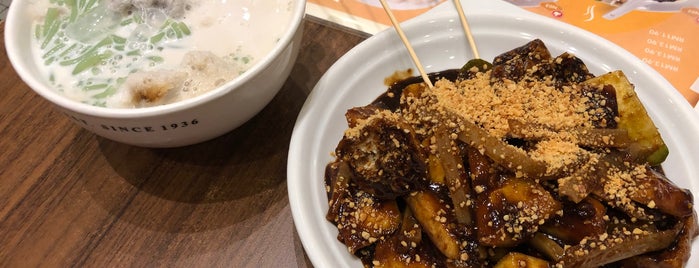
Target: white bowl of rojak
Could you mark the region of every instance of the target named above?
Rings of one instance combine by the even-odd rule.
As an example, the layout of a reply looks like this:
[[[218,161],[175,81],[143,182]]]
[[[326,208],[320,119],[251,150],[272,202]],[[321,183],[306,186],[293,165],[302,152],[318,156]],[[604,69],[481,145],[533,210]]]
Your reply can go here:
[[[448,2],[400,25],[434,86],[426,86],[399,35],[392,29],[378,33],[349,51],[324,74],[311,93],[297,119],[289,148],[288,175],[289,201],[297,230],[311,262],[320,267],[699,267],[699,244],[693,195],[699,191],[698,147],[699,119],[685,98],[661,75],[631,53],[605,39],[581,29],[499,1],[462,0],[480,56],[474,57],[453,4]]]
[[[215,138],[236,128],[261,111],[279,91],[290,72],[297,57],[306,2],[301,0],[242,1],[180,0],[29,0],[12,3],[7,17],[5,35],[8,57],[22,80],[37,93],[55,105],[79,125],[105,138],[132,145],[148,147],[173,147],[189,145]]]
[[[492,61],[472,60],[461,68],[429,73],[435,87],[429,88],[419,76],[404,79],[399,71],[386,92],[369,104],[352,108],[346,111],[347,128],[334,151],[335,158],[326,166],[325,183],[328,199],[327,219],[337,227],[339,240],[368,267],[390,267],[406,265],[414,267],[644,267],[682,267],[690,257],[692,240],[698,235],[692,192],[678,186],[665,176],[661,166],[668,154],[668,148],[623,71],[613,71],[597,76],[591,74],[583,61],[568,52],[553,56],[541,40],[536,39],[495,57]]]

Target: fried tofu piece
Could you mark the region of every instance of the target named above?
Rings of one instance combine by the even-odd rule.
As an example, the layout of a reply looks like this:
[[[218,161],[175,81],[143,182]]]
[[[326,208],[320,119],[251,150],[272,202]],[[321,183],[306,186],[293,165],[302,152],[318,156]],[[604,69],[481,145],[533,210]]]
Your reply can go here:
[[[519,81],[526,77],[544,77],[552,73],[551,64],[552,56],[541,39],[536,39],[524,45],[504,53],[494,58],[493,63],[491,77],[491,82],[496,81],[500,81],[506,79],[513,81]]]
[[[365,111],[357,113],[367,118],[354,121],[354,127],[346,131],[344,136],[336,148],[336,156],[349,164],[355,174],[355,183],[363,190],[381,199],[391,199],[411,192],[416,184],[427,182],[427,156],[424,152],[411,126],[398,115],[387,110],[380,109],[367,116]]]

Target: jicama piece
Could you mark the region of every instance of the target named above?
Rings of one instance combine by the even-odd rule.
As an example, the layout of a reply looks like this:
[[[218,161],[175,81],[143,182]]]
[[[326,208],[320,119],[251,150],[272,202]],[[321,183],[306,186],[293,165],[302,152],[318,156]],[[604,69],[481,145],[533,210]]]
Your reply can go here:
[[[636,213],[650,209],[657,209],[664,213],[678,217],[685,217],[691,215],[693,211],[693,198],[691,194],[688,190],[681,189],[666,179],[663,176],[646,165],[638,165],[629,169],[609,168],[607,173],[603,175],[604,183],[603,187],[596,191],[596,195],[608,202],[613,206],[630,213]],[[637,213],[632,215],[638,217]]]
[[[485,131],[473,123],[460,119],[462,131],[458,134],[458,138],[468,144],[478,149],[483,154],[491,158],[495,163],[512,171],[519,175],[534,178],[543,176],[546,172],[546,167],[544,163],[533,159],[527,155],[524,151],[516,147],[509,145],[498,138],[490,135]]]
[[[626,229],[622,229],[585,239],[578,244],[565,249],[565,254],[558,263],[566,267],[592,268],[598,267],[634,256],[667,248],[674,240],[680,232],[684,224],[677,224],[674,228],[660,231],[654,230],[647,230],[640,228]]]
[[[674,243],[665,251],[658,252],[634,256],[620,262],[620,265],[624,267],[683,267],[690,257],[691,246],[693,238],[697,235],[697,218],[695,213],[691,217],[687,217],[682,220],[683,227],[680,233],[676,238]]]
[[[448,130],[443,127],[439,127],[435,130],[436,148],[436,152],[444,170],[445,177],[452,201],[457,221],[462,224],[472,225],[473,221],[473,217],[469,205],[472,201],[470,197],[471,186],[466,177],[461,153],[458,146],[456,146],[455,141],[451,139]]]
[[[589,159],[589,161],[581,166],[578,170],[571,174],[558,179],[558,192],[559,194],[576,203],[580,202],[590,194],[596,191],[601,191],[603,186],[603,181],[599,178],[602,178],[607,169],[607,166],[604,161],[596,157]]]
[[[460,259],[460,240],[456,231],[456,226],[450,226],[450,223],[454,221],[453,217],[448,213],[449,209],[439,198],[432,193],[427,191],[421,191],[410,194],[405,198],[408,206],[412,212],[415,218],[420,224],[424,231],[439,250],[443,254],[448,258],[453,259]]]
[[[608,128],[577,128],[565,130],[571,141],[573,141],[580,146],[595,148],[624,148],[630,146],[632,142],[626,129]],[[524,123],[518,120],[510,119],[508,123],[510,131],[509,134],[511,137],[529,140],[539,140],[558,135],[560,130],[549,129],[545,126],[538,126]]]
[[[630,198],[635,201],[644,204],[650,208],[656,208],[664,213],[678,217],[686,217],[693,213],[692,195],[687,189],[681,189],[671,182],[662,174],[646,166],[645,171],[645,175],[640,175],[635,178],[638,187],[631,194]]]

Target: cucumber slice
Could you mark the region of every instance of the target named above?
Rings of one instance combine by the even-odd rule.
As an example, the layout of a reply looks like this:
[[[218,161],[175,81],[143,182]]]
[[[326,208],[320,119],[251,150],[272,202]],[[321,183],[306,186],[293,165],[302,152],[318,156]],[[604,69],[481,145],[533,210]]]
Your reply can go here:
[[[659,165],[665,160],[669,152],[656,126],[648,114],[645,108],[639,99],[632,85],[622,71],[613,71],[606,74],[590,79],[585,82],[594,85],[610,85],[615,88],[619,114],[618,128],[627,130],[629,137],[635,142],[630,148],[630,153],[638,159],[647,161],[650,165]]]

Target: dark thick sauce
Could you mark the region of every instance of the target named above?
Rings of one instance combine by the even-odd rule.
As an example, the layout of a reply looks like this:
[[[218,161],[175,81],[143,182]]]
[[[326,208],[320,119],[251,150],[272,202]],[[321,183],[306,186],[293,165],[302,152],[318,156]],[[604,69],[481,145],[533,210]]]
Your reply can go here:
[[[375,99],[372,104],[382,108],[388,109],[392,111],[396,111],[400,104],[400,97],[404,89],[409,85],[423,82],[422,76],[414,76],[409,78],[396,82],[388,88],[388,90]],[[429,73],[428,76],[431,82],[434,83],[440,79],[444,78],[454,82],[463,72],[459,69],[449,69],[444,71]]]

